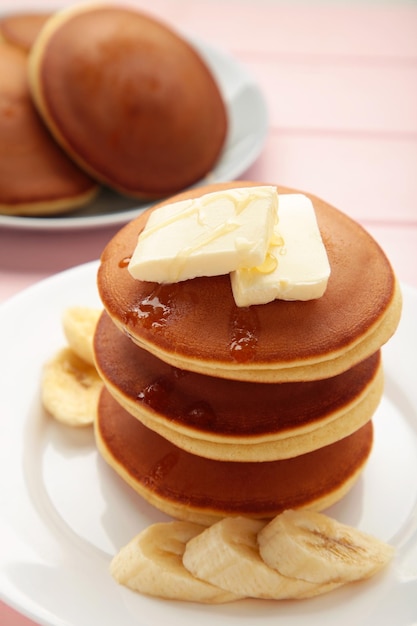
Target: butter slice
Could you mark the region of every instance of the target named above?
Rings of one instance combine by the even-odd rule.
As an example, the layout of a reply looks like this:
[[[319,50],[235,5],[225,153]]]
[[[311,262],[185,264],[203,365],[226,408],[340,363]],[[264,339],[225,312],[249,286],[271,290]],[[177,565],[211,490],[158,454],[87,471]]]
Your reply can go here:
[[[274,242],[269,248],[265,263],[258,268],[239,269],[231,274],[232,290],[236,304],[240,307],[267,303],[276,299],[289,300],[308,300],[320,298],[325,292],[330,274],[330,267],[325,247],[322,240],[313,205],[309,198],[301,194],[280,194],[277,231]]]
[[[177,202],[160,207],[151,213],[145,228],[139,236],[137,245],[128,266],[129,271],[133,278],[146,281],[153,281],[161,283],[173,283],[200,276],[209,276],[227,274],[241,267],[250,267],[258,265],[264,261],[274,228],[277,214],[278,196],[276,188],[272,186],[258,186],[213,192],[194,199]]]

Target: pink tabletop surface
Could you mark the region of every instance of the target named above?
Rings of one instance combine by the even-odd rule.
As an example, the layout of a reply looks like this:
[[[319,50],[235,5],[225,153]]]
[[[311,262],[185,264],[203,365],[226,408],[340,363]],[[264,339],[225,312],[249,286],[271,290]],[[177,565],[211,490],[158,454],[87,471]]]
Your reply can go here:
[[[417,7],[405,2],[379,3],[308,2],[294,3],[268,0],[138,0],[132,3],[146,8],[173,26],[195,35],[228,52],[247,67],[265,94],[270,123],[267,139],[260,157],[240,178],[277,183],[315,193],[361,222],[384,248],[400,280],[417,288]],[[115,231],[114,227],[62,232],[42,232],[1,227],[0,232],[0,303],[39,280],[69,267],[98,258],[103,247]],[[4,604],[0,604],[0,624],[7,626],[27,626],[34,623]],[[13,0],[2,0],[1,10],[23,8],[50,9],[58,4],[43,0],[23,3]]]

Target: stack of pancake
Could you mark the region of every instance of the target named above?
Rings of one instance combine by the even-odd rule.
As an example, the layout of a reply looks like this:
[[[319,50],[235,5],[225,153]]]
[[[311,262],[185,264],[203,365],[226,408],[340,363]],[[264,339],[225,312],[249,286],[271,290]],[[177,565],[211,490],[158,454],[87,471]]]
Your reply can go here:
[[[104,249],[98,274],[98,288],[105,309],[98,324],[94,343],[96,366],[104,382],[95,428],[98,447],[105,460],[145,499],[173,517],[207,523],[230,514],[269,519],[284,509],[303,507],[323,510],[341,498],[357,480],[371,452],[373,436],[372,417],[382,396],[383,382],[380,348],[396,330],[401,312],[401,295],[392,268],[380,247],[359,224],[318,198],[311,196],[332,272],[324,295],[317,300],[292,302],[280,300],[240,309],[234,301],[228,276],[202,277],[168,285],[134,280],[126,267],[151,211],[146,212],[120,230]],[[193,197],[221,189],[254,184],[237,182],[209,186],[184,193],[169,201]]]

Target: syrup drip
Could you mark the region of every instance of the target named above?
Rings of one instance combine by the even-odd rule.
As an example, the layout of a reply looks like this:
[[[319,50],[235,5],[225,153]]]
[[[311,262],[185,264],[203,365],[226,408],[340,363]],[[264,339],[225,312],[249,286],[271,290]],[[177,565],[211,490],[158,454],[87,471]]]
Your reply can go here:
[[[178,380],[188,375],[189,375],[190,372],[186,370],[185,370],[172,366],[171,370],[172,376],[173,378]]]
[[[164,291],[162,287],[160,285],[140,301],[135,303],[131,310],[125,312],[126,322],[135,323],[139,321],[144,328],[151,329],[157,329],[166,325],[168,321],[171,312],[171,308],[169,292]]]
[[[152,409],[158,412],[167,412],[170,402],[170,397],[173,386],[172,382],[167,377],[160,377],[150,383],[141,391],[137,395],[137,400],[147,405]]]
[[[180,454],[172,451],[167,454],[151,468],[148,474],[143,478],[143,482],[146,486],[155,487],[161,484],[165,478],[177,464],[180,458]]]
[[[190,424],[194,424],[199,427],[213,427],[217,420],[216,415],[212,407],[208,403],[203,401],[199,401],[187,407],[185,411],[186,422]]]
[[[209,403],[202,401],[195,401],[182,408],[178,406],[173,398],[173,394],[175,387],[175,383],[178,378],[174,373],[172,377],[161,376],[150,383],[139,392],[136,397],[137,401],[145,404],[154,411],[163,414],[168,418],[185,422],[188,424],[195,425],[201,428],[208,427],[212,427],[217,421],[216,415]],[[183,370],[175,370],[180,372]]]
[[[231,318],[231,332],[230,351],[234,360],[242,363],[250,361],[254,359],[259,333],[259,321],[255,309],[248,307],[243,308],[238,308],[234,309]]]

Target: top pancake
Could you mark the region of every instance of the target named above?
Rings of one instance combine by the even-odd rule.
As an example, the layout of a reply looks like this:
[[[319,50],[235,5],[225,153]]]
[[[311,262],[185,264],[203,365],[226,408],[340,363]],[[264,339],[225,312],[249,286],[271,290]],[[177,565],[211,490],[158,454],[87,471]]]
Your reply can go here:
[[[129,195],[141,197],[161,197],[177,192],[203,177],[212,168],[222,149],[227,129],[227,115],[220,91],[207,65],[190,44],[161,23],[133,9],[106,5],[86,5],[63,10],[50,19],[32,49],[30,74],[33,96],[45,121],[56,138],[83,167],[99,180]]]
[[[292,302],[276,300],[267,304],[241,308],[235,305],[228,276],[204,277],[166,285],[134,280],[127,270],[127,262],[136,245],[138,235],[145,225],[149,212],[145,212],[118,232],[104,250],[98,274],[98,287],[104,305],[113,321],[137,343],[161,359],[180,368],[218,377],[263,382],[279,382],[327,378],[346,370],[378,350],[396,330],[401,311],[401,296],[391,267],[384,253],[375,241],[358,223],[320,199],[308,194],[312,201],[331,267],[331,274],[325,294],[317,300]],[[240,187],[253,184],[239,181],[196,189],[179,195],[175,199],[196,196],[221,188]],[[291,191],[278,188],[279,193],[287,193]]]

